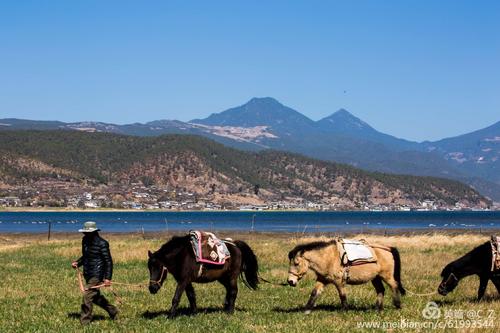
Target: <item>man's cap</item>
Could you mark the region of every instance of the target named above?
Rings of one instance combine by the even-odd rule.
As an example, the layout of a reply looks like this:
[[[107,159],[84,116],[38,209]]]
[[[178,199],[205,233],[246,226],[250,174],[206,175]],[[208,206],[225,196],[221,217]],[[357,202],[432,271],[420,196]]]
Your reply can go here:
[[[84,223],[83,228],[78,230],[80,232],[84,233],[88,233],[96,231],[97,231],[101,230],[97,228],[96,224],[97,223],[92,221],[88,221]]]

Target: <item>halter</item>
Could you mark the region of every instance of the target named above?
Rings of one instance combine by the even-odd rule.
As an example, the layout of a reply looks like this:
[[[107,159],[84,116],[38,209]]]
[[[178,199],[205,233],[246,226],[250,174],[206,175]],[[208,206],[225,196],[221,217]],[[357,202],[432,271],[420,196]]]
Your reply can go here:
[[[443,290],[447,292],[447,290],[446,289],[449,283],[452,279],[456,282],[460,281],[459,280],[453,272],[452,272],[445,281],[441,284],[440,283],[439,289],[440,291]]]
[[[456,281],[454,282],[458,282],[459,280],[454,273],[450,273],[450,274],[448,278],[445,282],[445,286],[446,285],[451,281],[449,280],[453,278]]]
[[[291,271],[289,270],[288,272],[289,274],[294,276],[297,277],[298,280],[300,280],[306,273],[307,275],[307,271],[304,272],[300,274],[300,271],[299,274]]]
[[[153,284],[161,286],[161,283],[163,279],[163,277],[166,271],[168,274],[168,268],[167,270],[166,266],[162,265],[162,271],[159,279],[157,280],[151,280],[150,278],[150,284]]]

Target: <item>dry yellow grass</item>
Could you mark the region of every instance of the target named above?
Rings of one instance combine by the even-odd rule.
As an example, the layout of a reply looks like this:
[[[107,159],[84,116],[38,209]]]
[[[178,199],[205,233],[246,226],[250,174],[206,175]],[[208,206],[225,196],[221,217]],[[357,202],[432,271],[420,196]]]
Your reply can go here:
[[[465,246],[470,246],[479,245],[488,239],[483,235],[470,234],[464,235],[447,235],[441,234],[421,235],[403,236],[399,235],[395,236],[365,235],[361,234],[354,237],[348,237],[355,239],[364,239],[369,243],[386,245],[391,246],[395,246],[401,249],[406,248],[429,248],[442,247]],[[315,241],[325,241],[333,239],[327,236],[313,237],[306,236],[308,237],[292,238],[290,239],[290,243],[295,245]]]

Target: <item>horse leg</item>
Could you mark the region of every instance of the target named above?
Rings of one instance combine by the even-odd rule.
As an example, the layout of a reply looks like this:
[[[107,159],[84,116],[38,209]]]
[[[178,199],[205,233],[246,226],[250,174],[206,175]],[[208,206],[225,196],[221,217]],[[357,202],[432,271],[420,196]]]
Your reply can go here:
[[[385,288],[382,282],[381,276],[377,276],[372,280],[372,284],[374,287],[376,291],[377,295],[376,306],[379,311],[383,310],[383,304],[384,298]]]
[[[226,294],[224,306],[224,310],[228,313],[232,313],[234,312],[235,302],[237,295],[238,292],[237,277],[233,279],[229,279],[221,281],[221,282],[224,286],[226,289]]]
[[[177,308],[179,304],[182,294],[186,288],[186,287],[188,283],[186,282],[182,282],[177,284],[176,290],[174,294],[174,296],[172,300],[172,304],[170,312],[168,316],[169,318],[175,317],[175,316],[177,312]]]
[[[190,310],[192,313],[196,313],[197,310],[196,299],[195,291],[191,282],[186,287],[186,294],[190,304]]]
[[[480,282],[478,291],[478,295],[477,300],[480,301],[484,295],[486,290],[489,279],[488,275],[481,275],[480,278]]]
[[[492,277],[491,280],[496,288],[498,293],[500,294],[500,277]]]
[[[228,306],[226,310],[229,313],[234,313],[235,303],[238,291],[237,278],[234,279],[230,280],[229,287],[227,291]]]
[[[324,285],[321,281],[317,281],[312,291],[309,299],[307,303],[305,308],[305,312],[306,314],[310,314],[314,306],[317,299],[323,291]]]
[[[388,277],[386,277],[382,276],[382,279],[388,284],[391,289],[392,292],[393,304],[396,308],[400,309],[401,307],[401,294],[399,288],[398,282],[396,281],[392,275]]]
[[[337,282],[339,283],[335,283],[335,285],[339,294],[342,309],[346,310],[348,307],[347,303],[347,299],[345,289],[345,284],[342,282]]]

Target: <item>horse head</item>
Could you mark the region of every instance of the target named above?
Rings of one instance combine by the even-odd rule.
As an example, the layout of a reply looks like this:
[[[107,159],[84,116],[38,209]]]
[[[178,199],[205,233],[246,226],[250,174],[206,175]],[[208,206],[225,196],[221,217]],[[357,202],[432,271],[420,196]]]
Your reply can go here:
[[[443,270],[441,274],[442,280],[438,288],[438,293],[443,296],[445,296],[449,293],[451,292],[457,287],[459,280],[453,267],[450,263]]]
[[[150,277],[149,290],[151,294],[156,294],[159,290],[167,277],[168,271],[164,263],[155,253],[151,253],[151,251],[148,251],[148,268],[150,273]]]
[[[304,258],[303,251],[297,253],[293,256],[291,251],[289,254],[289,259],[290,263],[289,268],[288,284],[293,287],[295,287],[300,279],[306,274],[309,268],[309,262]]]

